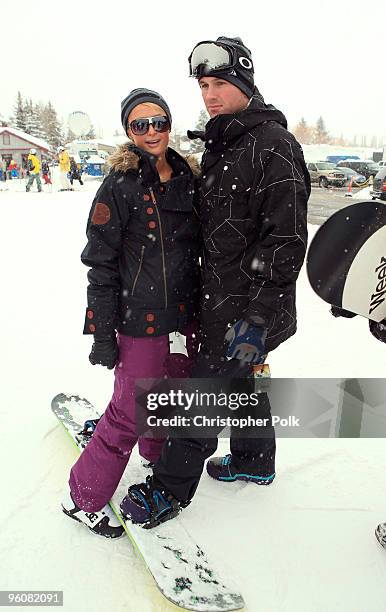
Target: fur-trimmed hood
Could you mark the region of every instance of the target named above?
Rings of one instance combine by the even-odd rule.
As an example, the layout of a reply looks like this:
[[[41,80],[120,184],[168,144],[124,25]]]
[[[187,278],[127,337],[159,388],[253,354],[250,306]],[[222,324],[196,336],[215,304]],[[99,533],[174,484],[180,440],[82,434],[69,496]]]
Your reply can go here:
[[[131,171],[135,171],[139,170],[139,165],[141,157],[145,157],[149,159],[154,159],[154,156],[137,147],[129,141],[118,146],[116,150],[108,159],[108,163],[111,167],[113,171],[125,173]],[[194,177],[197,178],[201,176],[201,169],[198,161],[194,155],[181,156],[175,151],[169,147],[167,151],[167,158],[173,168],[173,160],[180,161],[180,163],[186,163],[192,172]]]

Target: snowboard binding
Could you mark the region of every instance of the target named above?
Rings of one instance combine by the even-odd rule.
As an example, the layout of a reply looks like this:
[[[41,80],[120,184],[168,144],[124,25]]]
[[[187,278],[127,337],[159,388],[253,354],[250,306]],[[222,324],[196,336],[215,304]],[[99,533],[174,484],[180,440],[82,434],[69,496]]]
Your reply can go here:
[[[128,493],[122,501],[120,505],[121,514],[125,520],[129,520],[135,524],[139,524],[145,529],[150,529],[160,524],[177,516],[182,508],[186,507],[190,502],[180,502],[175,498],[155,481],[154,477],[148,476],[145,482],[134,485],[128,488]]]

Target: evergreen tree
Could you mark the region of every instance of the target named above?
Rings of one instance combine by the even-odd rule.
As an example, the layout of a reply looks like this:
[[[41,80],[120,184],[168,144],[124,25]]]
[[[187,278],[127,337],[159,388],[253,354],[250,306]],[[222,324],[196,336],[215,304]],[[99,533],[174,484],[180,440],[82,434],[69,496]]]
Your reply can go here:
[[[73,131],[69,128],[68,128],[65,140],[66,143],[71,142],[77,138],[77,137]]]
[[[42,124],[43,106],[41,103],[37,104],[34,104],[31,99],[25,104],[26,114],[26,132],[32,136],[43,139],[45,139],[45,134],[44,129]]]
[[[36,124],[33,109],[33,104],[31,99],[27,100],[26,99],[24,103],[25,117],[25,130],[27,134],[33,135],[36,127]]]
[[[44,127],[44,108],[45,110],[44,103],[40,102],[34,105],[34,111],[36,127],[36,131],[35,136],[43,140],[47,139],[46,138]]]
[[[181,132],[178,131],[176,127],[173,127],[170,133],[169,138],[169,146],[173,149],[179,153],[181,153],[180,146],[180,144],[182,136]]]
[[[57,148],[63,141],[63,137],[62,128],[55,109],[50,101],[49,101],[47,105],[45,106],[43,114],[43,120],[44,122],[43,127],[45,135],[45,140],[55,148]]]
[[[317,121],[316,128],[314,134],[314,143],[319,144],[328,144],[330,139],[327,131],[326,128],[323,118],[322,119],[321,115]]]
[[[308,125],[303,116],[300,121],[294,128],[293,132],[298,141],[302,144],[310,144],[312,141],[312,129]]]
[[[209,117],[206,111],[202,109],[199,114],[196,124],[193,129],[196,131],[205,132],[206,125],[209,120]],[[200,138],[190,141],[190,153],[202,153],[205,148],[204,142]]]
[[[26,117],[25,104],[22,98],[20,91],[17,91],[17,98],[16,103],[14,107],[14,113],[12,119],[11,117],[11,122],[14,127],[22,131],[26,132]]]

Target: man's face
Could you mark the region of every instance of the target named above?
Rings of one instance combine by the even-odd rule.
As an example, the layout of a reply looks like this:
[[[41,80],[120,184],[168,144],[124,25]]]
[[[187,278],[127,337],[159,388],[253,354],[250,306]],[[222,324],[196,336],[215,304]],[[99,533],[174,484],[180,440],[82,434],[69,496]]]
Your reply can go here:
[[[249,99],[238,87],[218,77],[203,77],[199,79],[199,84],[204,102],[207,110],[211,118],[219,114],[231,114],[239,112],[247,107]]]

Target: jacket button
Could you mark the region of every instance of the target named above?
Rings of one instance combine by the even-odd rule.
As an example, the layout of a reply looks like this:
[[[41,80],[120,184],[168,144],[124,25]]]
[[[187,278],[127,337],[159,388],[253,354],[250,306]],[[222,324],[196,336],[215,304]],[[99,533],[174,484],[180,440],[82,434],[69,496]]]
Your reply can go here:
[[[156,223],[155,221],[151,221],[148,223],[148,227],[151,229],[155,229],[156,227]]]
[[[185,310],[185,306],[184,304],[180,304],[179,306],[179,310],[180,312],[184,312]]]
[[[155,330],[154,327],[150,326],[146,328],[146,333],[149,335],[153,334]]]
[[[152,207],[148,207],[146,211],[148,215],[150,215],[154,213],[154,209]]]
[[[93,319],[94,315],[93,311],[92,310],[88,310],[87,313],[87,318],[91,320]]]
[[[149,312],[146,316],[146,320],[149,322],[153,322],[155,318],[154,314],[150,313]]]
[[[148,201],[150,200],[150,196],[148,194],[144,194],[143,199],[144,201]]]
[[[94,324],[89,324],[89,330],[92,334],[93,333],[96,331],[96,328]]]

